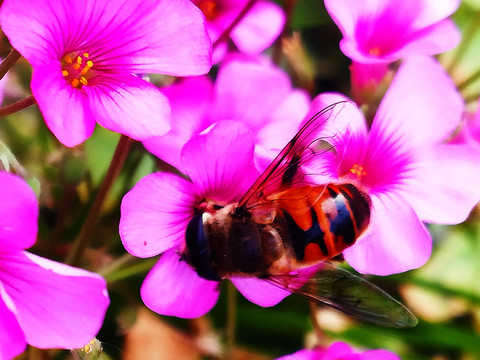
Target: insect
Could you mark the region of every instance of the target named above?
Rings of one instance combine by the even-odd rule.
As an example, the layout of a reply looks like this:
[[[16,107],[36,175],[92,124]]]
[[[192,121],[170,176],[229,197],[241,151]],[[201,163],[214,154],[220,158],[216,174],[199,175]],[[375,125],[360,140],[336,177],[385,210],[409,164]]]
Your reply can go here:
[[[363,279],[337,267],[330,261],[356,242],[369,226],[371,202],[368,195],[352,183],[337,183],[319,184],[309,181],[304,166],[336,149],[332,147],[320,147],[318,134],[332,114],[343,103],[336,103],[326,108],[307,121],[237,203],[227,204],[205,203],[189,222],[186,232],[186,246],[182,256],[195,270],[199,276],[209,280],[219,280],[233,276],[256,277],[316,302],[325,304],[355,317],[384,326],[403,328],[414,326],[417,321],[410,311],[378,287]]]

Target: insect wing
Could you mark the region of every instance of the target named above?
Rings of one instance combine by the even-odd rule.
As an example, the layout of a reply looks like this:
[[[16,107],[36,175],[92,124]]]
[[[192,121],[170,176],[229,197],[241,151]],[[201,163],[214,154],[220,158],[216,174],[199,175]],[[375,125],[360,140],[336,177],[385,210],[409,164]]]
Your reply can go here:
[[[306,122],[293,138],[281,151],[277,156],[240,200],[238,206],[250,208],[254,206],[270,195],[280,191],[283,189],[302,182],[303,175],[299,167],[310,160],[308,159],[319,154],[317,150],[309,147],[318,139],[318,135],[327,121],[333,116],[335,108],[346,102],[339,102],[328,106],[316,114]]]
[[[414,327],[418,322],[415,316],[403,305],[378,287],[364,279],[329,263],[322,263],[322,269],[311,276],[307,275],[281,275],[271,276],[267,281],[291,292],[316,302],[321,303],[343,312],[355,318],[385,327],[402,328]]]

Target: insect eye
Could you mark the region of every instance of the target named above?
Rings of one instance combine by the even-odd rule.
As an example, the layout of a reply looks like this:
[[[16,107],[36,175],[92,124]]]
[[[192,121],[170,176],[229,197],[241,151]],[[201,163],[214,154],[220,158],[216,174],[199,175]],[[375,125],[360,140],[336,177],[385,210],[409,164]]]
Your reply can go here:
[[[213,204],[212,207],[213,210],[217,211],[223,208],[224,206],[219,205],[215,204]]]

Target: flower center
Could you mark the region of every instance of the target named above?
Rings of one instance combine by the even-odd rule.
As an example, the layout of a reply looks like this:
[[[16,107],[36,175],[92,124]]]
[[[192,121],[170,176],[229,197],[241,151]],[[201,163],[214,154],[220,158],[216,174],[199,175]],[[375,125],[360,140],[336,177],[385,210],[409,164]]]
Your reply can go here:
[[[72,53],[71,53],[64,56],[61,61],[62,69],[62,74],[71,85],[76,88],[80,88],[83,86],[88,84],[88,79],[92,78],[92,71],[90,71],[93,66],[93,62],[87,59],[90,57],[88,53],[84,53],[75,57]]]
[[[366,171],[362,165],[354,164],[350,170],[350,172],[356,176],[356,177],[360,179],[365,176],[367,175]]]
[[[368,52],[370,54],[368,55],[376,56],[380,56],[382,54],[382,50],[379,46],[375,46],[371,48],[370,48]]]
[[[197,6],[203,13],[204,14],[207,21],[211,21],[215,19],[217,16],[219,12],[219,7],[217,1],[213,0],[200,0],[195,2]]]

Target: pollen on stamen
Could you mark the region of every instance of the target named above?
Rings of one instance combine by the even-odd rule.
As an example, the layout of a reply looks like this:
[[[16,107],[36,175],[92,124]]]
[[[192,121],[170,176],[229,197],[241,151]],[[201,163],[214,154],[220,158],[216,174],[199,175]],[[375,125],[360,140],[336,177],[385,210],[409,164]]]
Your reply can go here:
[[[88,85],[89,79],[96,74],[89,71],[94,67],[93,61],[87,60],[90,55],[86,52],[81,55],[77,55],[69,54],[65,55],[62,59],[62,74],[66,79],[73,87],[80,88],[85,85]]]
[[[86,75],[90,69],[91,68],[93,67],[93,62],[91,61],[87,61],[86,65],[82,70],[80,74],[82,75]]]
[[[365,176],[366,175],[366,171],[363,166],[356,164],[355,163],[349,171],[355,175],[360,178]]]

